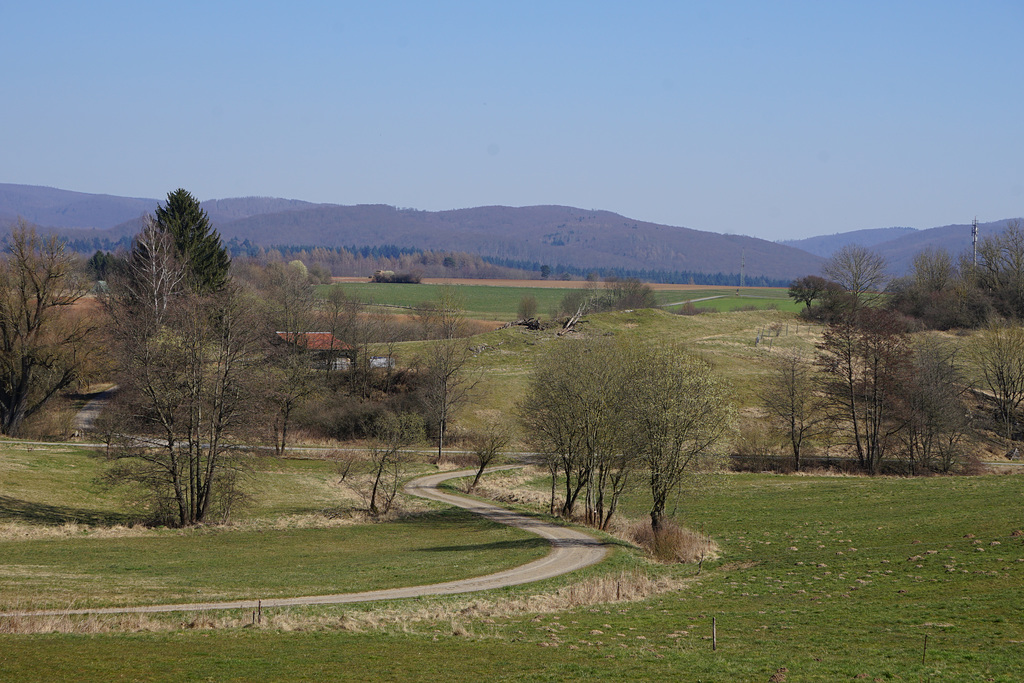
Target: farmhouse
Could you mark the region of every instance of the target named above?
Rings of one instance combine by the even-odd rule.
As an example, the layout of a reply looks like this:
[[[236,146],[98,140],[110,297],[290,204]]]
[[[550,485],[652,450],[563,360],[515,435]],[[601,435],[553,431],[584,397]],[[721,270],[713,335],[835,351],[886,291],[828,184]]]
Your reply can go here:
[[[355,361],[355,348],[338,339],[331,332],[293,332],[279,331],[275,334],[283,341],[301,348],[309,352],[312,366],[319,369],[341,370],[349,368]]]

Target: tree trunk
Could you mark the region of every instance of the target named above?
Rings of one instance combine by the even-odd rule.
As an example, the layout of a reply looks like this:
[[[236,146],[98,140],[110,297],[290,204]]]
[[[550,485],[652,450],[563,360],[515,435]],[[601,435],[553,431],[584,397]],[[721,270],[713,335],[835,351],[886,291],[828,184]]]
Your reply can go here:
[[[474,490],[478,484],[481,478],[487,464],[482,463],[479,468],[476,474],[474,479],[469,488],[470,492]]]

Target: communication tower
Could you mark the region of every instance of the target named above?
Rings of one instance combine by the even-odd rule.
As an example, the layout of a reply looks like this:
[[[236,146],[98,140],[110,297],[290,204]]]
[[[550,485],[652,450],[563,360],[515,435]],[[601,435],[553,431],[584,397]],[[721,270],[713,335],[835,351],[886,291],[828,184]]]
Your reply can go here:
[[[975,217],[972,224],[973,252],[973,264],[975,268],[977,265],[977,252],[978,230],[978,222],[976,217]]]

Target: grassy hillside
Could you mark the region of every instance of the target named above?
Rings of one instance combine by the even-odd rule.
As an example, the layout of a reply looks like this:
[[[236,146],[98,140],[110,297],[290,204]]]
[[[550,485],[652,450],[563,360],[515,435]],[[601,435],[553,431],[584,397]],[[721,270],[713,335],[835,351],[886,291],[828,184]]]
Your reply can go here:
[[[585,316],[575,336],[637,336],[654,344],[675,346],[697,352],[713,363],[727,380],[733,402],[740,407],[755,404],[759,378],[766,370],[769,353],[782,349],[803,349],[810,352],[819,334],[818,326],[809,326],[793,314],[781,311],[743,311],[692,316],[681,316],[650,309],[630,312],[605,313]],[[476,336],[472,341],[473,356],[468,369],[478,381],[471,404],[457,421],[463,428],[470,429],[485,425],[499,413],[510,414],[524,393],[529,373],[538,354],[563,340],[557,328],[538,332],[519,327],[513,327]],[[425,342],[409,342],[397,345],[398,364],[412,364],[423,353]],[[755,346],[755,340],[761,332],[765,335],[761,344]]]

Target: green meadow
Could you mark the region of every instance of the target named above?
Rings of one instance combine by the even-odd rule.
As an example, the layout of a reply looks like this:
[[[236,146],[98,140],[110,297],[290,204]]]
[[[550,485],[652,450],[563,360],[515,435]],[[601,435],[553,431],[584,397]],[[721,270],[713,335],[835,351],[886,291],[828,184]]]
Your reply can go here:
[[[386,524],[371,524],[340,514],[339,509],[352,506],[351,493],[338,485],[334,465],[328,461],[263,457],[253,460],[249,502],[236,512],[232,526],[210,526],[191,529],[148,529],[132,524],[147,512],[133,503],[129,494],[97,481],[105,462],[82,448],[27,448],[4,444],[0,450],[0,611],[75,608],[313,595],[435,583],[499,571],[544,556],[548,547],[533,535],[486,521],[463,510],[415,505],[406,516]]]
[[[722,555],[697,568],[650,565],[630,551],[575,577],[479,595],[368,605],[267,610],[265,624],[252,626],[247,614],[235,615],[235,624],[205,625],[202,615],[166,616],[165,631],[150,624],[136,632],[1,635],[0,666],[6,680],[109,680],[120,675],[135,680],[397,680],[639,680],[766,681],[782,672],[787,680],[1019,680],[1024,642],[1020,591],[1024,574],[1020,476],[914,479],[730,474],[717,476],[709,488],[682,500],[677,516],[716,538]],[[674,588],[637,601],[609,601],[554,608],[515,607],[528,595],[564,596],[603,571],[615,575],[624,569],[678,582]],[[451,561],[462,554],[464,528],[448,529]],[[645,497],[637,490],[624,503],[627,516],[643,514]],[[438,520],[428,516],[411,523],[433,528]],[[373,626],[373,614],[398,615]],[[410,547],[408,562],[419,555]],[[544,480],[531,484],[543,491]]]
[[[445,285],[429,284],[345,283],[330,286],[341,288],[350,297],[358,301],[383,307],[395,306],[398,313],[403,308],[414,308],[423,304],[438,301],[444,287],[451,287],[460,299],[468,318],[505,321],[515,319],[521,301],[525,296],[536,299],[538,315],[545,318],[556,312],[564,296],[580,289],[497,285],[459,284]],[[797,312],[801,306],[790,299],[785,288],[704,288],[689,290],[655,290],[657,303],[671,311],[679,308],[684,302],[703,299],[692,303],[698,308],[719,311],[730,311],[746,308],[777,308],[784,311]],[[318,295],[326,296],[329,286],[322,285],[317,288]]]
[[[0,618],[0,680],[34,681],[463,680],[911,681],[1022,680],[1024,658],[1024,472],[1007,474],[915,478],[721,473],[710,477],[700,489],[683,491],[670,511],[680,523],[711,535],[720,551],[700,566],[653,564],[627,542],[607,536],[616,550],[601,564],[559,579],[476,594],[366,604],[269,609],[259,616],[241,611],[114,617]],[[3,444],[0,454],[0,609],[63,608],[307,595],[420,584],[484,574],[530,561],[548,552],[543,541],[440,505],[403,500],[403,515],[377,524],[346,512],[356,503],[339,481],[337,464],[321,457],[254,457],[249,468],[249,497],[229,525],[180,530],[134,526],[147,512],[139,497],[105,482],[106,462],[82,447]],[[821,332],[785,310],[739,311],[685,317],[649,310],[586,316],[577,335],[644,339],[698,352],[728,379],[732,400],[740,410],[753,405],[767,359],[779,349],[811,351]],[[522,394],[535,356],[560,339],[556,332],[508,328],[473,337],[471,370],[478,384],[459,421],[459,429],[482,428],[512,411]],[[526,475],[488,474],[486,483],[527,513],[542,514],[549,482],[538,470]],[[640,477],[619,504],[622,519],[642,520],[649,505]],[[423,341],[397,345],[400,364],[423,352]],[[433,471],[424,461],[414,472]]]

